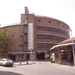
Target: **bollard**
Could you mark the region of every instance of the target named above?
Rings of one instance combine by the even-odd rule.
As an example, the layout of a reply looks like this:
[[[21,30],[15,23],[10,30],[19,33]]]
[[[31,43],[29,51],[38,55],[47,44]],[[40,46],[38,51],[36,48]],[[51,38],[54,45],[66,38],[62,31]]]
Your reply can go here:
[[[28,62],[25,63],[28,64]]]
[[[20,64],[21,66],[21,63]]]

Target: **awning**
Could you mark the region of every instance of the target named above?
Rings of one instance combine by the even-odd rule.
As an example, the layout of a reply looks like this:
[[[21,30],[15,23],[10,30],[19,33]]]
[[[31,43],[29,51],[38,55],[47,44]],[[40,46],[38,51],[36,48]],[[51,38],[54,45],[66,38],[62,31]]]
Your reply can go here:
[[[8,54],[16,55],[17,54],[30,54],[32,53],[30,52],[8,52]],[[35,54],[35,52],[31,52],[34,54]]]
[[[65,47],[74,45],[75,43],[65,43],[67,44],[62,44],[56,45],[49,49],[52,50],[53,50],[60,47]]]

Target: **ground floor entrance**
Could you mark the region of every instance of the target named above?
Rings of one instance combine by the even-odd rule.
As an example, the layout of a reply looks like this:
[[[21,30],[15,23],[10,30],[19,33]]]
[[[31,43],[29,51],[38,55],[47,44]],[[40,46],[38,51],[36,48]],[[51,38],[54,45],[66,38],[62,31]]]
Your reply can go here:
[[[55,54],[54,55],[53,57],[55,62],[60,63],[64,63],[73,64],[73,51],[71,50],[61,50],[57,51],[55,51],[51,52]],[[51,54],[51,56],[52,56],[52,55]]]
[[[45,60],[45,52],[37,52],[36,55],[37,60]]]
[[[35,61],[36,56],[35,52],[30,53],[32,52],[13,52],[9,54],[8,55],[8,56],[11,60],[16,61]]]
[[[42,60],[49,60],[49,53],[46,52],[48,51],[38,51],[34,52],[9,52],[8,54],[9,58],[13,60],[14,61],[36,61],[39,60],[37,61]]]

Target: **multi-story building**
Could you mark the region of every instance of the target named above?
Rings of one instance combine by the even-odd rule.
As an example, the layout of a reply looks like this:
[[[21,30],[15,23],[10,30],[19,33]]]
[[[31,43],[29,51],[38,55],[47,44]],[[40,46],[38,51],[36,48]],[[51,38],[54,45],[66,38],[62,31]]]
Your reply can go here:
[[[23,14],[21,14],[21,23],[17,25],[13,25],[5,27],[2,28],[7,31],[9,35],[8,38],[8,43],[7,47],[9,58],[10,58],[17,61],[29,60],[33,60],[37,59],[38,60],[43,59],[47,59],[49,56],[49,49],[53,46],[59,43],[64,40],[69,38],[69,32],[68,34],[67,29],[69,29],[69,26],[65,23],[59,20],[53,18],[42,16],[37,16],[33,14],[30,14],[27,7],[25,7],[25,13]]]

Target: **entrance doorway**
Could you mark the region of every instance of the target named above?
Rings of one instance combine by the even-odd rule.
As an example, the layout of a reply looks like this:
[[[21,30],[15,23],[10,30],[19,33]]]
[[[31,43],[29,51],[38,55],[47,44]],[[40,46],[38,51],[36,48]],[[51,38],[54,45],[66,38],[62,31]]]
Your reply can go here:
[[[45,52],[38,52],[36,53],[37,59],[38,60],[45,60]]]

